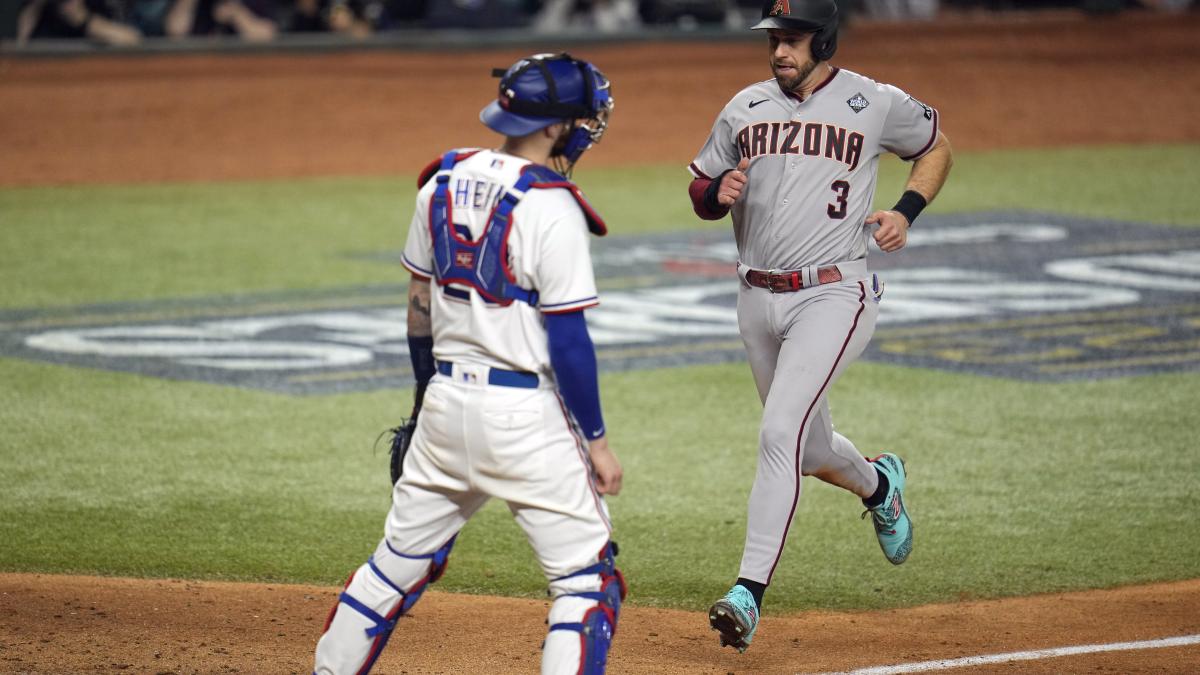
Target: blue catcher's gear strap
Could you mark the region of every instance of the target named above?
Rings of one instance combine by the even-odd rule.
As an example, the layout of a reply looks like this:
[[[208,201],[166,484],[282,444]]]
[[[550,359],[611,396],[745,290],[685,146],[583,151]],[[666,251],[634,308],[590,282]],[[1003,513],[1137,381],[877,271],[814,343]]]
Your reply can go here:
[[[530,187],[537,189],[562,188],[569,191],[583,210],[590,232],[597,236],[604,236],[607,232],[607,227],[603,220],[587,200],[580,189],[568,178],[546,166],[531,164],[522,169],[526,172],[535,172],[536,178]],[[444,156],[430,162],[420,173],[417,182],[418,188],[422,187],[440,171],[445,158]],[[455,164],[479,152],[479,150],[455,151]]]
[[[523,301],[535,307],[538,303],[538,294],[536,290],[522,288],[517,286],[507,266],[507,262],[500,255],[507,252],[507,241],[512,223],[512,212],[535,180],[535,175],[530,172],[523,172],[514,185],[508,188],[493,210],[489,223],[482,238],[484,250],[480,254],[476,267],[478,277],[492,288],[498,283],[503,296]],[[486,254],[493,251],[491,256]]]
[[[416,582],[407,593],[402,593],[401,615],[405,614],[419,599],[428,585],[434,583],[440,579],[444,573],[448,563],[448,557],[457,536],[457,534],[434,553],[414,555],[401,553],[395,550],[389,542],[385,542],[389,551],[399,557],[410,559],[430,559],[431,561],[428,574]]]
[[[454,282],[473,287],[486,300],[506,306],[516,299],[536,307],[538,302],[538,291],[518,286],[508,266],[507,241],[512,225],[512,211],[536,179],[535,173],[523,172],[517,182],[507,189],[492,211],[483,233],[478,240],[472,242],[459,238],[453,231],[453,221],[449,195],[449,180],[451,172],[459,157],[455,150],[443,155],[440,167],[435,176],[437,184],[430,202],[429,223],[434,255],[434,272],[440,287]]]
[[[580,675],[601,675],[605,674],[607,656],[616,626],[616,616],[612,609],[602,602],[586,611],[581,622],[565,622],[551,625],[549,631],[566,630],[580,633],[581,645],[581,660]]]
[[[619,571],[615,567],[615,556],[619,554],[619,548],[616,542],[608,541],[601,549],[598,555],[598,561],[592,565],[552,580],[552,582],[590,574],[600,574],[602,579],[608,576],[619,575]],[[624,591],[620,599],[624,599]]]
[[[387,547],[391,553],[406,559],[431,559],[429,573],[416,582],[407,593],[398,585],[385,575],[376,563],[373,556],[367,560],[367,564],[372,573],[400,595],[401,600],[393,611],[386,617],[379,614],[343,590],[339,597],[339,602],[346,605],[371,621],[375,624],[365,630],[367,638],[375,640],[360,673],[368,673],[381,653],[395,627],[399,617],[407,613],[420,597],[428,585],[439,580],[446,568],[448,558],[457,535],[432,554],[412,555],[399,553],[388,542]],[[345,586],[351,585],[349,580]]]
[[[498,99],[502,109],[521,116],[543,118],[553,118],[561,120],[586,118],[595,112],[592,104],[595,85],[594,77],[590,77],[587,68],[591,64],[577,60],[565,52],[558,54],[545,54],[522,60],[516,69],[492,69],[492,76],[501,78],[500,89],[502,98]],[[556,78],[546,64],[547,60],[566,61],[581,69],[583,89],[581,102],[562,102],[557,91]],[[549,99],[545,101],[524,99],[509,95],[508,92],[513,90],[513,82],[532,67],[539,70],[546,86]],[[508,70],[513,70],[512,74],[508,75]]]
[[[357,672],[362,673],[368,673],[386,645],[402,611],[402,603],[398,603],[395,609],[387,616],[382,616],[352,596],[345,590],[339,596],[338,602],[349,607],[373,622],[374,626],[365,629],[366,637],[373,640],[366,659],[363,665]],[[400,590],[393,582],[381,573],[371,560],[368,560],[371,570],[393,589]],[[325,630],[328,630],[336,612],[336,604],[326,623]],[[346,584],[347,589],[354,578],[353,574]]]
[[[368,638],[373,638],[382,633],[390,633],[394,628],[396,623],[396,619],[386,619],[353,597],[346,592],[342,592],[339,597],[339,601],[347,605],[375,623],[373,627],[366,629],[366,634]]]
[[[586,568],[555,579],[557,581],[590,574],[599,574],[601,582],[600,591],[594,591],[563,594],[569,597],[579,597],[597,600],[597,605],[587,610],[580,622],[562,622],[550,625],[549,631],[566,630],[581,633],[581,675],[603,675],[606,667],[607,654],[616,628],[621,604],[628,591],[622,574],[615,566],[616,544],[609,541],[601,550],[598,562]]]

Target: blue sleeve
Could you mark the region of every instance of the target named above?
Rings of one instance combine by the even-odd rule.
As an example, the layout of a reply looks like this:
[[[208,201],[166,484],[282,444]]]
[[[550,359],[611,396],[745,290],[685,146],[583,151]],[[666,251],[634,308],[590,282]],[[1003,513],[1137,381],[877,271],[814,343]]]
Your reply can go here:
[[[601,411],[597,375],[597,363],[593,344],[589,335],[583,311],[544,315],[548,336],[551,364],[557,379],[559,390],[567,407],[581,426],[587,439],[593,440],[606,434]]]

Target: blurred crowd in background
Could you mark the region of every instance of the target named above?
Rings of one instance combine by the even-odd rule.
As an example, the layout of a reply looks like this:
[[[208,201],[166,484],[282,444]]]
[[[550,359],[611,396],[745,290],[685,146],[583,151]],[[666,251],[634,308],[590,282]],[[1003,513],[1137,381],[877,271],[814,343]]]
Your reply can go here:
[[[147,38],[188,38],[198,36],[230,36],[250,42],[269,42],[284,34],[331,33],[358,40],[386,31],[459,28],[472,29],[520,28],[543,34],[571,31],[617,33],[664,25],[685,30],[707,26],[743,29],[758,17],[763,0],[17,0],[15,35],[18,46],[34,40],[84,38],[101,45],[131,46]],[[1194,3],[1188,0],[840,0],[843,16],[891,20],[928,20],[945,11],[993,11],[1071,8],[1100,13],[1136,8],[1186,12]]]

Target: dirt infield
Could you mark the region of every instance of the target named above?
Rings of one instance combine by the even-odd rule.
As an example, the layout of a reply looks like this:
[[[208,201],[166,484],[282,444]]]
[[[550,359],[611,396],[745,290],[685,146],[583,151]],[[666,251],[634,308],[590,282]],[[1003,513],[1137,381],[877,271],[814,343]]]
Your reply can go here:
[[[702,613],[630,607],[623,611],[610,662],[610,673],[702,674],[819,672],[1075,645],[1147,640],[1200,633],[1200,580],[1163,585],[980,602],[967,602],[874,613],[808,612],[790,616],[765,615],[753,648],[743,655],[719,648]],[[124,671],[162,673],[306,673],[311,669],[311,652],[337,590],[325,587],[0,574],[0,672],[72,673]],[[381,673],[529,673],[538,671],[546,601],[463,596],[430,591],[401,623],[375,670]],[[1200,662],[1200,645],[1079,655],[970,669],[979,672],[1061,673],[1065,672],[1192,673]]]
[[[510,51],[430,54],[384,52],[287,55],[113,57],[28,60],[0,56],[0,185],[12,186],[412,173],[447,146],[493,143],[475,117],[493,90],[488,71],[521,55]],[[948,24],[921,28],[854,25],[845,37],[836,63],[902,86],[940,109],[946,133],[959,150],[1109,143],[1200,142],[1200,13],[1178,17],[1061,18],[1047,23]],[[1172,584],[984,602],[966,602],[876,613],[809,612],[765,618],[754,649],[742,656],[718,648],[702,614],[629,606],[623,614],[609,671],[616,673],[781,673],[812,672],[1074,645],[1147,640],[1200,633],[1200,580]],[[312,648],[337,589],[326,587],[0,574],[0,672],[303,673],[310,669]],[[615,81],[617,109],[610,135],[588,157],[587,164],[614,166],[650,162],[679,164],[682,196],[688,164],[720,107],[740,87],[767,74],[761,44],[592,45],[574,52],[598,63]],[[430,593],[402,623],[376,672],[395,673],[524,673],[536,671],[547,602]],[[971,672],[1195,672],[1200,669],[1200,645],[1100,653],[972,668]]]

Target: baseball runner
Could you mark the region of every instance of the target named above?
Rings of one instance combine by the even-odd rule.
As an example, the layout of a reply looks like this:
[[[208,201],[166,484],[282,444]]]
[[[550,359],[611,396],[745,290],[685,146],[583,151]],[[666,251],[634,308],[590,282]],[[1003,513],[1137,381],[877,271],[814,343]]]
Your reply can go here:
[[[540,672],[602,674],[625,592],[603,494],[618,494],[624,474],[608,445],[598,392],[595,355],[583,312],[598,303],[587,234],[603,235],[607,228],[567,177],[578,158],[603,136],[613,104],[608,80],[593,65],[564,54],[538,54],[519,61],[500,74],[499,97],[479,114],[483,123],[506,138],[499,149],[451,150],[421,173],[416,206],[402,260],[412,275],[408,297],[408,336],[418,387],[419,417],[386,520],[384,537],[369,560],[354,572],[334,608],[316,650],[315,673],[367,673],[399,619],[443,573],[457,534],[469,518],[492,497],[504,500],[525,533],[546,576],[552,598]]]
[[[827,398],[830,387],[867,346],[874,330],[884,283],[866,265],[869,236],[887,253],[904,247],[909,226],[943,185],[953,160],[948,141],[939,130],[938,112],[896,88],[828,64],[836,49],[837,7],[834,0],[768,0],[754,29],[767,32],[772,79],[752,84],[735,95],[718,116],[708,139],[689,168],[694,177],[688,189],[698,216],[716,220],[730,212],[739,256],[738,325],[763,407],[757,470],[748,505],[747,530],[739,576],[729,593],[710,607],[709,620],[724,644],[745,652],[756,631],[764,593],[778,564],[800,496],[802,475],[810,475],[859,495],[872,517],[879,544],[890,563],[903,564],[912,549],[912,526],[903,499],[907,475],[902,461],[889,452],[867,461],[851,441],[833,430]],[[904,192],[893,209],[871,212],[879,156],[885,151],[914,163]]]

